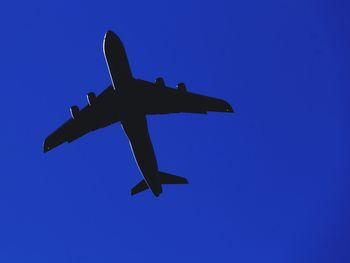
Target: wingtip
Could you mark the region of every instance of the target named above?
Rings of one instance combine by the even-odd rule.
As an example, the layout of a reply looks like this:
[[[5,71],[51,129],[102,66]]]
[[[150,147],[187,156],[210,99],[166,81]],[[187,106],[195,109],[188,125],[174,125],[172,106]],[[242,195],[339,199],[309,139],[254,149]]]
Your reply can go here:
[[[43,153],[45,153],[49,151],[49,148],[45,147],[43,149]]]
[[[235,112],[232,106],[227,102],[226,103],[226,112],[229,113],[235,113]]]
[[[50,146],[49,148],[47,140],[46,138],[43,144],[43,152],[45,153],[49,151],[50,150]]]

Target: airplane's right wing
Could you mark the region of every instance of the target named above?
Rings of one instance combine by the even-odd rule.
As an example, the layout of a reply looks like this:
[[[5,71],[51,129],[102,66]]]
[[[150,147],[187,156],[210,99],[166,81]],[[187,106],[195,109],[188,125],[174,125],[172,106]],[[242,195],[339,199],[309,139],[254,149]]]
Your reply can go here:
[[[96,97],[91,101],[90,105],[85,106],[83,109],[74,113],[76,116],[68,120],[62,125],[48,136],[45,140],[44,145],[44,153],[66,142],[71,142],[94,130],[107,126],[118,121],[119,121],[119,115],[116,108],[113,104],[114,104],[114,97],[115,91],[111,85],[97,97]]]

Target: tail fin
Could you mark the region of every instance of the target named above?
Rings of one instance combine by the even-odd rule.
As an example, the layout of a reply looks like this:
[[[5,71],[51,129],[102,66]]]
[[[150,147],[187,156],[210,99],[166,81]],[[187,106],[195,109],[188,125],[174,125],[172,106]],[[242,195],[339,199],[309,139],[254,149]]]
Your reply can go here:
[[[158,172],[158,180],[159,180],[161,184],[188,184],[188,180],[187,179],[183,177],[170,174],[162,172]],[[131,195],[134,195],[148,189],[149,188],[145,180],[143,178],[137,185],[133,187],[131,191]]]

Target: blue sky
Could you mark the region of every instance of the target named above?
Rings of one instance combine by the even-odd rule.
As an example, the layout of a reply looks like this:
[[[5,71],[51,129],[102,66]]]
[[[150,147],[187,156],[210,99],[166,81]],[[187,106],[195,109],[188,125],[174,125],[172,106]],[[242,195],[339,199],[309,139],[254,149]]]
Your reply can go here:
[[[0,225],[0,262],[270,262],[350,262],[350,191],[349,166],[350,36],[350,6],[344,1],[225,1],[13,1],[1,4],[0,13],[1,36],[0,47],[1,126]],[[186,114],[148,117],[149,128],[161,171],[188,177],[190,185],[166,187],[161,198],[155,198],[148,192],[132,197],[129,191],[141,178],[126,138],[119,124],[92,133],[70,145],[66,144],[46,154],[42,153],[42,143],[46,136],[68,118],[70,105],[85,106],[88,91],[100,92],[111,83],[102,52],[103,36],[107,30],[114,30],[125,44],[134,76],[148,80],[163,76],[170,87],[184,81],[190,91],[227,99],[237,111],[234,115],[215,113],[205,115]]]

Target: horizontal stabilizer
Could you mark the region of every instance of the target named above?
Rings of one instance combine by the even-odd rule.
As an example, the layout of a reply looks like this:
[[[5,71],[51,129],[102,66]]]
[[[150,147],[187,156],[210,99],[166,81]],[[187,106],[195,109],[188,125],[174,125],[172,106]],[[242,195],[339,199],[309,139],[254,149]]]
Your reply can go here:
[[[162,185],[163,184],[188,184],[188,180],[185,178],[180,176],[172,175],[167,173],[161,172],[159,172],[159,179]]]
[[[161,184],[188,184],[188,180],[186,178],[179,176],[173,175],[166,173],[162,172],[158,172],[158,180],[159,180]],[[131,195],[134,195],[143,191],[149,189],[149,188],[145,180],[141,180],[137,185],[133,187],[131,191]]]
[[[131,191],[131,195],[134,195],[147,189],[148,189],[148,186],[145,180],[140,181],[135,187],[133,187]]]

